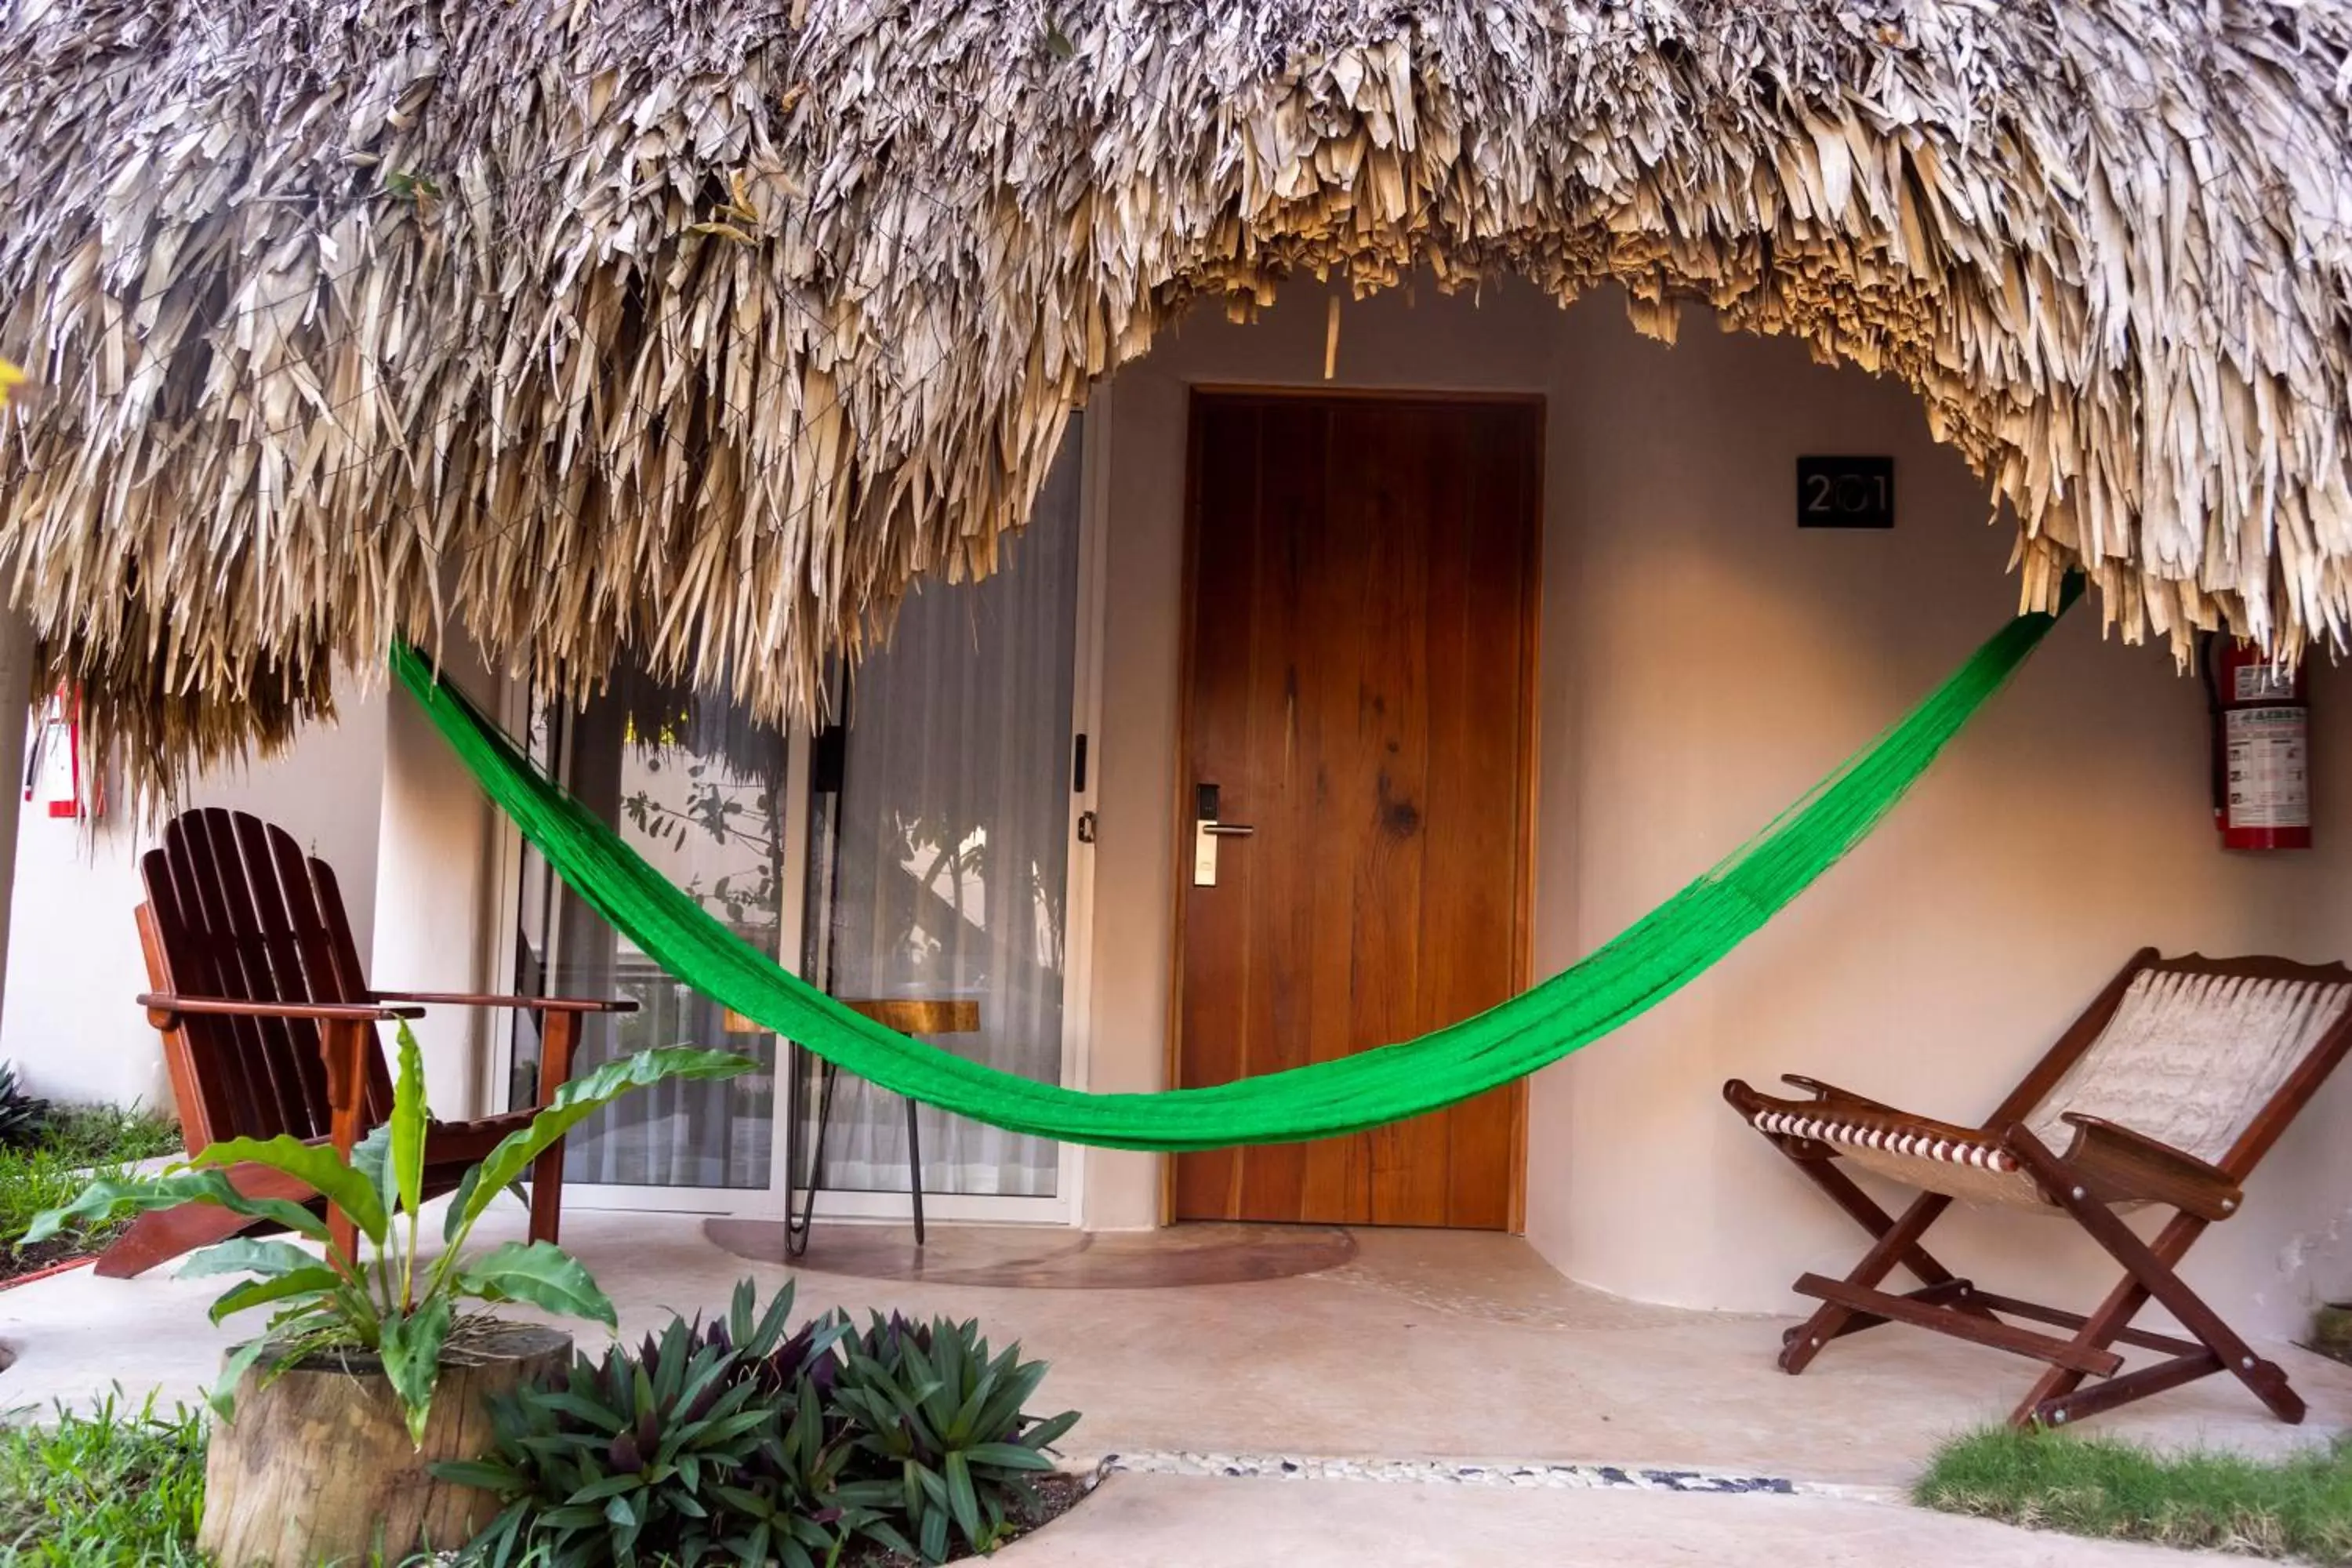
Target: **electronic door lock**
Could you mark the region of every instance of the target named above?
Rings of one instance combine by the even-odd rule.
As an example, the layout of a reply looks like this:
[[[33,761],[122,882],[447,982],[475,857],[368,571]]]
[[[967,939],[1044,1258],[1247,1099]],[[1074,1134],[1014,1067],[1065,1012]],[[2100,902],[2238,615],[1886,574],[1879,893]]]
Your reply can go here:
[[[1217,879],[1218,841],[1223,837],[1249,837],[1255,829],[1250,825],[1221,822],[1220,818],[1220,786],[1213,784],[1200,784],[1196,785],[1195,846],[1192,883],[1196,887],[1215,887]]]

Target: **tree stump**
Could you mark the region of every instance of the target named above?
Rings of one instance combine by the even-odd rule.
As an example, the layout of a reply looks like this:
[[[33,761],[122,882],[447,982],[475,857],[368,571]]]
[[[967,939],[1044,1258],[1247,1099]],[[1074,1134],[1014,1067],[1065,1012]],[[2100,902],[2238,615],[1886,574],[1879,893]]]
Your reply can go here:
[[[2339,1361],[2352,1363],[2352,1301],[2324,1304],[2315,1310],[2308,1348]]]
[[[445,1352],[422,1447],[412,1447],[400,1404],[374,1358],[364,1352],[325,1352],[295,1366],[263,1387],[259,1369],[247,1370],[238,1384],[232,1421],[215,1424],[207,1445],[205,1496],[198,1543],[224,1568],[316,1568],[322,1563],[398,1563],[415,1552],[460,1547],[495,1517],[499,1505],[491,1494],[436,1479],[428,1468],[438,1461],[480,1458],[492,1443],[487,1399],[527,1381],[566,1372],[572,1356],[570,1335],[540,1325],[499,1323]]]

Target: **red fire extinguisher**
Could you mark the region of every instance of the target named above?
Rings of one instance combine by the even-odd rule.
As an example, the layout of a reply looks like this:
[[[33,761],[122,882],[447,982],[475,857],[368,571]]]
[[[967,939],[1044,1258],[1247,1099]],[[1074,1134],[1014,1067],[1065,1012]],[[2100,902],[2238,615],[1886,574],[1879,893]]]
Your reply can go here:
[[[2291,671],[2250,644],[2210,637],[2201,660],[2212,724],[2213,811],[2224,848],[2238,850],[2304,849],[2312,847],[2308,741],[2309,713],[2305,676],[2300,665]]]

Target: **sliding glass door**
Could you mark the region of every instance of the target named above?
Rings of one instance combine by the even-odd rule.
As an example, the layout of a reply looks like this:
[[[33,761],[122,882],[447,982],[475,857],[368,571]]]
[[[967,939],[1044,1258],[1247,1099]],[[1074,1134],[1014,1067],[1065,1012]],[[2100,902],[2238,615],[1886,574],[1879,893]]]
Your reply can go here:
[[[980,583],[927,584],[903,605],[888,642],[849,673],[840,696],[840,724],[817,750],[820,772],[812,805],[804,972],[841,998],[961,1004],[956,1027],[930,1044],[1035,1079],[1058,1082],[1063,1075],[1074,751],[1072,721],[1080,531],[1079,439],[1075,428],[1024,532],[1005,543],[1010,560]],[[1059,1187],[1060,1145],[922,1107],[916,1121],[926,1194],[1053,1199]],[[898,1097],[844,1075],[833,1089],[817,1185],[830,1194],[905,1193],[909,1182],[907,1116]],[[802,1148],[816,1149],[817,1065],[803,1059],[798,1100]],[[898,1205],[834,1204],[832,1207],[891,1213]],[[794,1180],[809,1178],[805,1159],[794,1161]]]
[[[730,1049],[754,1059],[759,1068],[727,1081],[666,1084],[629,1096],[592,1119],[566,1139],[565,1182],[581,1187],[573,1202],[604,1197],[659,1206],[761,1209],[769,1205],[724,1201],[724,1194],[768,1195],[779,1182],[777,1037],[669,976],[551,876],[536,852],[522,852],[516,962],[519,981],[555,994],[625,996],[639,1004],[635,1014],[586,1019],[575,1072],[657,1045]],[[785,960],[799,947],[795,837],[792,746],[726,699],[670,687],[625,670],[578,713],[543,718],[530,739],[542,762],[558,765],[574,795],[618,826],[625,840],[761,952]],[[509,1103],[525,1104],[537,1078],[538,1039],[531,1019],[518,1018]]]
[[[908,598],[886,643],[837,680],[833,723],[813,737],[779,735],[719,695],[671,687],[625,670],[578,711],[535,714],[529,735],[534,753],[655,865],[751,943],[847,1000],[950,1004],[936,1012],[955,1026],[928,1043],[1044,1081],[1064,1079],[1072,857],[1073,712],[1080,540],[1080,444],[1076,424],[1026,530],[1005,542],[998,572],[978,584],[926,583]],[[754,1058],[761,1070],[725,1083],[667,1086],[619,1101],[569,1137],[567,1202],[775,1215],[810,1174],[820,1100],[814,1058],[667,976],[550,876],[542,860],[516,841],[511,898],[516,985],[553,994],[631,996],[636,1015],[595,1020],[583,1034],[581,1068],[656,1044],[724,1047]],[[1042,1209],[1063,1192],[1060,1147],[925,1109],[918,1112],[924,1188],[935,1216]],[[818,1213],[903,1213],[908,1179],[906,1102],[845,1073],[835,1086],[823,1148]],[[517,1019],[509,1059],[509,1104],[526,1104],[537,1079],[538,1037],[528,1017]]]

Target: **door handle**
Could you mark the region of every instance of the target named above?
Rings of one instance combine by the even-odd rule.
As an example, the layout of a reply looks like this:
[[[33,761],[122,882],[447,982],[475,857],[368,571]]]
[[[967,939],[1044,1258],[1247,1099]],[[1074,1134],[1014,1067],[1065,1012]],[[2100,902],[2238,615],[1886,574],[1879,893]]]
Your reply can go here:
[[[1220,821],[1221,790],[1217,784],[1196,784],[1195,839],[1192,883],[1196,887],[1215,887],[1217,879],[1218,839],[1227,837],[1246,837],[1254,835],[1255,826]]]

